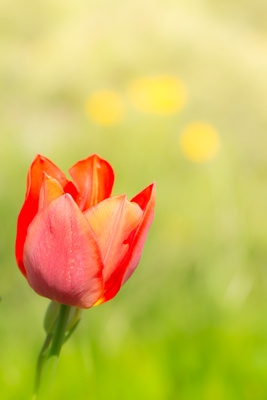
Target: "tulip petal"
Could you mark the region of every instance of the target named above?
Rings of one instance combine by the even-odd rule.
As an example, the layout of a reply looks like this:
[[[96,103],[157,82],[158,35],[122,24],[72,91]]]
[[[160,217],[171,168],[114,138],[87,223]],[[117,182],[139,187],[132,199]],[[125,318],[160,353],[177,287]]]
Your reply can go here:
[[[32,198],[38,197],[42,183],[42,173],[45,172],[51,177],[57,180],[63,188],[68,182],[68,181],[64,173],[53,163],[45,157],[38,154],[32,164],[29,170],[27,177],[27,189],[26,196],[27,198],[30,194]]]
[[[112,168],[109,163],[98,156],[95,154],[87,158],[78,162],[68,170],[73,180],[77,187],[80,196],[76,200],[76,201],[80,208],[83,211],[109,197],[112,191],[114,180],[114,173]]]
[[[142,217],[142,212],[140,208],[137,204],[128,201],[125,195],[115,196],[105,200],[95,206],[90,208],[83,213],[95,233],[100,247],[104,268],[103,272],[104,282],[106,282],[110,277],[120,266],[128,251],[132,233],[138,225]]]
[[[135,204],[137,203],[142,211],[142,216],[141,221],[131,237],[130,246],[126,255],[119,268],[112,273],[105,282],[105,291],[102,297],[97,302],[95,305],[101,304],[113,298],[120,289],[123,284],[127,281],[134,271],[137,266],[141,256],[142,251],[148,231],[153,219],[155,204],[155,185],[154,183],[146,188],[131,200],[131,204]]]
[[[83,214],[68,193],[55,199],[38,213],[29,227],[24,248],[24,262],[29,284],[38,294],[60,303],[82,308],[89,308],[100,298],[103,291],[103,282],[102,273],[103,265],[97,241],[94,233]]]
[[[155,202],[156,188],[155,183],[153,183],[142,191],[131,200],[131,203],[137,203],[143,211],[143,215],[142,220],[136,231],[129,254],[130,255],[124,275],[122,283],[123,284],[127,281],[134,271],[138,264],[140,259],[143,248],[149,229],[154,217]]]
[[[42,176],[43,170],[50,176],[58,180],[62,187],[66,186],[68,182],[66,177],[62,171],[54,164],[49,160],[41,155],[37,155],[32,164],[28,172],[27,179],[27,189],[26,194],[25,201],[18,217],[17,227],[16,248],[16,257],[18,265],[22,273],[26,276],[26,272],[23,263],[23,249],[28,227],[31,222],[36,214],[38,210],[39,194],[42,183]]]
[[[43,173],[43,182],[40,190],[39,201],[39,208],[38,206],[39,211],[44,207],[46,207],[51,201],[60,196],[65,194],[63,189],[59,182],[55,179],[54,179],[49,176],[44,172]]]

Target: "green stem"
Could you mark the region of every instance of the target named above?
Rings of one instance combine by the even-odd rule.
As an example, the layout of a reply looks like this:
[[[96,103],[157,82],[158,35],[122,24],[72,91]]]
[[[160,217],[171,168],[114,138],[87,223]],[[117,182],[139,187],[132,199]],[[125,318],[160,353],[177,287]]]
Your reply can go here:
[[[46,399],[52,386],[58,362],[60,352],[62,345],[64,342],[65,334],[67,327],[69,314],[71,309],[71,306],[61,304],[59,312],[58,317],[53,335],[52,342],[48,358],[43,370],[40,385],[40,389],[37,395],[37,399]]]
[[[67,327],[68,319],[71,308],[71,306],[61,304],[59,312],[58,318],[55,329],[51,346],[49,357],[56,356],[58,357],[60,353],[61,347],[64,341],[65,334]]]
[[[34,388],[34,393],[37,393],[39,389],[43,367],[43,363],[45,359],[45,353],[50,343],[52,338],[52,334],[48,334],[46,337],[46,338],[39,354],[36,368],[36,372]]]

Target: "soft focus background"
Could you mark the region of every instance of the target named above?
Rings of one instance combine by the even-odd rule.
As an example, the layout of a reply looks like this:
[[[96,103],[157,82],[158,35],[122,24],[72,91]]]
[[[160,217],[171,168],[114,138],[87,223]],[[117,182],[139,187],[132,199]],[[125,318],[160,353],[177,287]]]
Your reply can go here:
[[[112,301],[83,312],[82,322],[70,341],[63,348],[51,399],[182,400],[258,400],[267,398],[267,224],[265,216],[267,200],[267,150],[266,146],[267,112],[267,5],[266,1],[166,0],[83,0],[3,1],[0,8],[1,44],[0,73],[1,86],[0,199],[0,358],[0,399],[27,399],[31,397],[36,358],[44,338],[42,320],[49,301],[34,294],[17,268],[14,257],[14,247],[17,216],[24,200],[27,171],[37,152],[46,155],[65,172],[77,161],[96,152],[111,163],[116,173],[115,194],[127,193],[130,199],[155,179],[157,186],[157,202],[155,219],[148,236],[140,264],[132,277]]]

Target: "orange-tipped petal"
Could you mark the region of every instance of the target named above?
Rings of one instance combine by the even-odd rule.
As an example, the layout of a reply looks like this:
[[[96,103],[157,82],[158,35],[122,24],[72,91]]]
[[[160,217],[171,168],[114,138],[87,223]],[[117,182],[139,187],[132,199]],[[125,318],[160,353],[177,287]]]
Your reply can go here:
[[[120,196],[115,196],[105,200],[95,206],[88,209],[84,214],[91,227],[95,233],[99,244],[104,265],[103,276],[105,283],[114,272],[121,274],[120,266],[128,251],[132,233],[139,224],[142,217],[142,212],[140,208],[137,204],[128,201],[125,195]]]
[[[141,221],[136,229],[131,236],[130,245],[126,256],[123,260],[119,268],[115,269],[114,271],[105,282],[105,290],[103,296],[99,299],[95,305],[101,304],[113,298],[128,279],[134,271],[139,262],[146,237],[154,216],[155,200],[155,183],[146,188],[131,200],[131,204],[137,203],[142,211],[142,216]]]
[[[59,182],[55,179],[54,179],[49,176],[44,172],[43,173],[43,182],[40,190],[39,201],[39,211],[44,207],[46,207],[51,201],[60,196],[65,194],[63,189]]]
[[[28,227],[31,222],[36,214],[38,210],[39,196],[40,189],[42,184],[42,174],[44,171],[50,176],[56,179],[61,185],[63,187],[67,185],[68,181],[66,177],[62,171],[54,164],[49,160],[41,155],[37,155],[30,167],[27,177],[27,189],[26,194],[25,201],[18,217],[17,227],[16,248],[16,257],[18,265],[22,273],[26,276],[26,272],[23,263],[23,249]]]
[[[55,199],[46,207],[41,210],[36,216],[29,227],[24,248],[24,262],[27,274],[27,278],[30,285],[37,293],[52,300],[60,303],[82,308],[89,308],[100,298],[103,291],[103,285],[102,272],[103,266],[99,249],[95,235],[83,214],[69,194],[66,194]]]
[[[95,154],[87,158],[78,162],[68,170],[78,190],[79,194],[76,201],[81,210],[85,210],[107,198],[110,197],[112,191],[114,180],[114,173],[112,168],[109,163]]]
[[[137,203],[143,211],[143,216],[141,222],[138,227],[135,234],[129,254],[129,260],[127,260],[127,264],[122,282],[123,285],[127,281],[134,271],[138,264],[140,259],[143,248],[149,229],[154,217],[155,201],[156,189],[155,182],[146,188],[131,200],[132,203]]]
[[[27,188],[26,197],[30,196],[33,198],[39,197],[39,194],[42,183],[42,175],[44,171],[51,177],[57,180],[63,188],[68,182],[68,181],[64,173],[53,163],[48,159],[42,155],[38,154],[34,160],[28,172],[27,179]]]

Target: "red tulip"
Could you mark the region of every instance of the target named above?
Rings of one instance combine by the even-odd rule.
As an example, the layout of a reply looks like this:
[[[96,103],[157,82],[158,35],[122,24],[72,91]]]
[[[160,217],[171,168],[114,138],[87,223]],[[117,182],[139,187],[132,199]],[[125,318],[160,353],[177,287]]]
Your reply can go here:
[[[74,182],[69,181],[61,170],[49,160],[38,154],[28,172],[26,198],[18,218],[16,245],[16,258],[19,267],[31,286],[38,294],[60,303],[82,308],[87,308],[107,301],[114,297],[133,272],[139,262],[146,237],[154,216],[155,200],[155,183],[151,184],[130,201],[123,195],[110,197],[115,176],[112,167],[104,160],[95,154],[78,162],[69,171]]]

